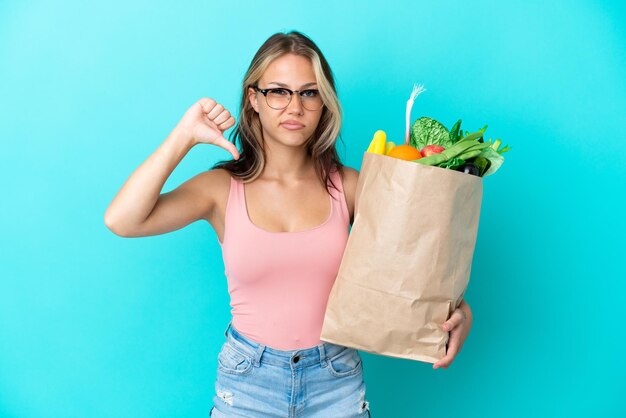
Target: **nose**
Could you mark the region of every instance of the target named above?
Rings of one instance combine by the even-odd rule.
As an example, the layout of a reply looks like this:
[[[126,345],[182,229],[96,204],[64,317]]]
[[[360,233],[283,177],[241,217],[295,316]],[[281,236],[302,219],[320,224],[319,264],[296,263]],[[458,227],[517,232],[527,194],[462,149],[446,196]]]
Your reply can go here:
[[[295,112],[298,114],[302,114],[303,112],[303,107],[301,97],[299,94],[294,92],[292,96],[291,100],[287,108],[287,112],[290,113]]]

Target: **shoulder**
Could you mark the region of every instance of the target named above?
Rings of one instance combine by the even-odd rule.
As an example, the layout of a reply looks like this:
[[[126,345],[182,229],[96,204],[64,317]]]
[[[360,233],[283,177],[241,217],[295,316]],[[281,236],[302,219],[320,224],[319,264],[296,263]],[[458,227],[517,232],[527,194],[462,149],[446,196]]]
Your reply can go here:
[[[231,177],[229,172],[226,169],[211,169],[198,174],[194,178],[197,187],[210,195],[213,191],[219,191],[224,189],[228,190],[230,186],[230,181]]]
[[[356,185],[358,181],[359,171],[351,167],[347,166],[343,166],[343,181],[344,189],[351,189],[356,190]]]
[[[351,167],[343,166],[343,187],[346,200],[350,215],[350,222],[352,223],[354,211],[356,187],[357,185],[359,175],[359,171]]]
[[[228,186],[230,182],[231,176],[230,172],[224,169],[220,168],[214,168],[201,173],[205,177],[205,181],[210,182],[214,185],[220,185],[224,186],[224,185]]]
[[[227,170],[218,168],[205,171],[199,174],[194,178],[197,179],[197,185],[199,192],[203,197],[209,206],[207,216],[207,218],[211,217],[215,211],[215,208],[225,206],[230,191],[231,175]]]

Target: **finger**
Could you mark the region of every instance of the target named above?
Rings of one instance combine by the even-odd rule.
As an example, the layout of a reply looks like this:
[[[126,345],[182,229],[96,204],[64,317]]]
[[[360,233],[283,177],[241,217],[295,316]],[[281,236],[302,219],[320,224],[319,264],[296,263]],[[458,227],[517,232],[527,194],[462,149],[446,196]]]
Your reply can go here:
[[[451,334],[448,344],[447,352],[446,353],[446,357],[451,356],[452,360],[458,354],[460,347],[460,332],[456,332]]]
[[[218,128],[223,131],[225,131],[231,127],[234,126],[235,122],[236,122],[234,117],[231,116],[227,121],[219,125]]]
[[[238,160],[240,156],[238,151],[234,144],[227,140],[226,139],[226,138],[222,136],[216,140],[214,144],[223,148],[232,154],[234,159]]]
[[[433,369],[442,368],[447,368],[451,364],[454,359],[456,355],[456,353],[454,353],[450,350],[448,350],[447,354],[437,362],[433,364]]]
[[[217,103],[215,100],[208,98],[203,98],[198,101],[204,113],[207,114],[214,108]]]
[[[446,355],[432,366],[435,369],[440,368],[447,368],[452,362],[458,353],[460,349],[460,332],[451,332],[450,337],[448,341]]]
[[[445,322],[444,323],[442,327],[444,331],[449,331],[455,328],[462,323],[465,319],[465,315],[463,311],[459,308],[457,308],[452,314],[450,318]]]
[[[444,368],[444,369],[448,368],[454,358],[447,354],[439,360],[433,364],[433,369]]]
[[[220,124],[221,124],[228,120],[230,117],[231,116],[229,111],[225,110],[224,109],[214,120],[214,122],[219,125]]]
[[[224,107],[220,104],[218,102],[213,108],[207,115],[210,120],[213,120],[224,111]]]

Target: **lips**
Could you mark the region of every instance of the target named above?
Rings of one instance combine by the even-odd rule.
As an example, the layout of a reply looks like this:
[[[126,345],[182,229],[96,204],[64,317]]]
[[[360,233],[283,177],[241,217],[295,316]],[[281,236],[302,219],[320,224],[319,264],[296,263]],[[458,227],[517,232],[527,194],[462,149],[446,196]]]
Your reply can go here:
[[[305,126],[304,125],[294,120],[288,120],[286,121],[281,123],[281,125],[287,129],[292,130],[301,129]]]

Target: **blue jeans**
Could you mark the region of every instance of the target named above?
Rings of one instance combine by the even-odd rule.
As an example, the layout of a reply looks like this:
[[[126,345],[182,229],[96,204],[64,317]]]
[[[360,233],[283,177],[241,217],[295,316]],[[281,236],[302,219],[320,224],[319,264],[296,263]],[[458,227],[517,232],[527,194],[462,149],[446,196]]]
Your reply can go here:
[[[358,350],[326,342],[310,348],[286,351],[278,350],[249,339],[239,332],[229,323],[224,334],[226,339],[218,355],[218,365],[214,396],[210,416],[214,418],[229,417],[264,418],[275,417],[370,418],[369,403],[365,398],[366,387],[363,378],[363,364]]]

